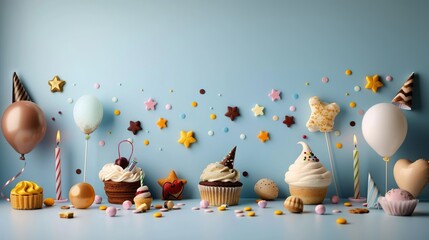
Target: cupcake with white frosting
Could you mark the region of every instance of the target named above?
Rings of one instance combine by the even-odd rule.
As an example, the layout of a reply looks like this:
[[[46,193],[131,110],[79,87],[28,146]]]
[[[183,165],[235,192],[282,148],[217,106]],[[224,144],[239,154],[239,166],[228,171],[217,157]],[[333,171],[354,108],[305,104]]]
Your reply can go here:
[[[288,170],[285,174],[285,182],[289,184],[289,188],[291,196],[296,196],[302,199],[305,204],[318,204],[322,203],[327,193],[327,189],[331,182],[331,173],[325,169],[325,168],[319,160],[313,153],[308,145],[303,142],[298,142],[303,148],[301,153],[294,163],[290,165]]]
[[[138,188],[135,194],[134,201],[137,210],[140,206],[141,205],[146,204],[146,207],[149,211],[153,199],[148,187],[145,185]]]

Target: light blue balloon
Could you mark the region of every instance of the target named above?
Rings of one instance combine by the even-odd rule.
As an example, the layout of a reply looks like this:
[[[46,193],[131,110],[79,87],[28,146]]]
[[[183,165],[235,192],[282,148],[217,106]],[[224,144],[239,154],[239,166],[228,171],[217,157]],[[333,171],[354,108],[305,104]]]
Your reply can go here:
[[[79,98],[76,102],[73,111],[73,115],[75,123],[84,134],[90,134],[96,130],[101,122],[103,115],[103,107],[101,103],[95,96],[89,95],[84,95]]]

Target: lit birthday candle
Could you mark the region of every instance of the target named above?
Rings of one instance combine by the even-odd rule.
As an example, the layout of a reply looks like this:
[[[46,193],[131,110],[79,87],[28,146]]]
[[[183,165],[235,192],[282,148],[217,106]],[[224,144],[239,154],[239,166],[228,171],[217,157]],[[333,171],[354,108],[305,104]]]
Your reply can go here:
[[[55,157],[55,161],[56,179],[56,200],[62,200],[61,179],[61,148],[59,147],[60,139],[60,132],[58,129],[56,139]]]
[[[354,178],[354,198],[356,199],[360,199],[360,192],[359,173],[359,153],[357,149],[357,142],[356,135],[354,135],[354,141],[353,160]]]

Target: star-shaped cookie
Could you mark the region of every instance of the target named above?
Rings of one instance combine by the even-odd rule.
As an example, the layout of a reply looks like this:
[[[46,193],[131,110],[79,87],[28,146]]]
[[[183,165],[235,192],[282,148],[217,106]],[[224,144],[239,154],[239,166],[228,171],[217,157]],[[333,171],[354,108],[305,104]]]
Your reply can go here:
[[[229,117],[232,120],[230,121],[234,121],[236,117],[240,116],[239,110],[237,106],[231,107],[232,106],[228,106],[227,109],[227,113],[225,113],[225,116]]]
[[[284,120],[283,122],[287,127],[291,127],[294,123],[295,125],[294,117],[292,116],[288,116],[286,115]]]
[[[138,131],[142,130],[141,123],[140,121],[131,121],[129,122],[130,126],[126,129],[130,131],[135,135],[139,132]]]
[[[178,200],[182,199],[182,195],[184,188],[185,184],[187,183],[187,179],[179,179],[176,174],[174,170],[171,170],[166,178],[160,179],[158,179],[158,183],[162,188],[162,199],[165,200],[170,200],[168,199],[174,200]]]
[[[371,89],[375,94],[379,88],[383,86],[383,84],[380,80],[378,74],[371,76],[366,76],[366,79],[367,83],[365,87],[367,89]]]
[[[62,80],[57,76],[53,76],[55,77],[53,79],[48,81],[48,83],[51,88],[51,92],[62,92],[63,90],[64,84],[65,86],[66,81]]]
[[[262,129],[258,135],[258,140],[259,138],[261,142],[265,142],[270,139],[269,137],[269,133],[265,131],[262,131]]]
[[[189,132],[181,131],[180,134],[180,140],[179,138],[178,143],[182,144],[187,148],[189,148],[191,144],[196,142],[197,141],[193,136],[193,131],[187,131]]]
[[[272,101],[280,100],[281,99],[280,95],[281,93],[282,92],[274,89],[272,89],[270,93],[268,94],[269,98],[270,96]]]
[[[167,124],[167,120],[163,118],[159,118],[159,119],[156,124],[157,124],[157,126],[161,129],[165,128],[167,127],[166,122]]]
[[[318,131],[323,132],[329,132],[333,130],[334,122],[336,116],[340,111],[340,106],[335,103],[331,103],[327,104],[320,101],[319,97],[315,96],[309,99],[309,103],[311,110],[311,114],[309,119],[306,125],[309,131],[312,132]]]
[[[262,106],[257,105],[259,104],[255,104],[255,106],[251,109],[254,114],[255,117],[262,115],[264,115],[264,107]]]
[[[158,103],[151,98],[148,99],[148,100],[144,102],[145,106],[146,106],[146,110],[155,110],[155,107],[157,104]]]

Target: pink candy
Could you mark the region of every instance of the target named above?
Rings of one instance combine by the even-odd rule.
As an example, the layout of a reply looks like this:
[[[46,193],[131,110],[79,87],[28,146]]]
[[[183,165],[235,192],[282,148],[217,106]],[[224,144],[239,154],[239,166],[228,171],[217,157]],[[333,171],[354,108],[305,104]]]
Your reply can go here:
[[[102,201],[102,197],[98,195],[96,195],[94,199],[94,203],[97,204],[101,204]]]
[[[129,210],[132,206],[133,205],[131,201],[127,200],[122,203],[122,207],[126,210]]]
[[[338,204],[340,200],[340,198],[338,196],[334,195],[331,197],[331,203],[336,204]]]
[[[203,208],[208,208],[209,204],[210,203],[206,200],[201,200],[200,203],[200,207]]]
[[[316,214],[322,215],[325,214],[326,210],[325,206],[322,204],[320,204],[316,206],[315,209]]]
[[[266,208],[267,206],[267,201],[266,200],[262,200],[258,202],[258,206],[262,208]]]
[[[114,217],[116,215],[117,211],[116,207],[108,207],[106,210],[106,214],[110,217]]]

